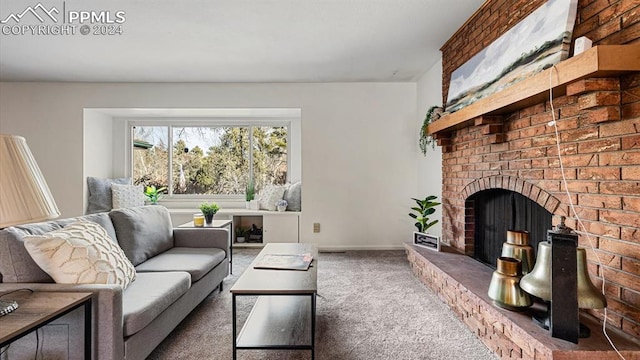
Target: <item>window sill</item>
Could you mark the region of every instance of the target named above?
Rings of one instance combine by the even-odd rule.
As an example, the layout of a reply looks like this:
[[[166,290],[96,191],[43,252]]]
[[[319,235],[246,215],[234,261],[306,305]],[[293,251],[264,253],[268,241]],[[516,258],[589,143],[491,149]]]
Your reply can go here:
[[[301,212],[292,211],[278,212],[280,211],[258,210],[253,210],[242,208],[222,208],[216,213],[222,215],[262,215],[266,214],[275,215],[300,215]],[[193,214],[198,212],[198,208],[168,208],[170,214]]]

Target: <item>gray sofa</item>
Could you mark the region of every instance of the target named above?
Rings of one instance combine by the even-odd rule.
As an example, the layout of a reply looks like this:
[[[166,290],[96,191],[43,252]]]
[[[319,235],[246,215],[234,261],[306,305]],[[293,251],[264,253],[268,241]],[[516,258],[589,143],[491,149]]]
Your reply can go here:
[[[27,288],[37,291],[63,291],[67,292],[84,291],[93,293],[93,359],[143,359],[209,294],[218,287],[222,291],[222,282],[229,272],[229,232],[225,229],[173,228],[168,210],[162,206],[152,205],[142,207],[114,210],[110,212],[87,215],[77,218],[45,222],[7,228],[0,231],[0,294],[15,289]],[[72,285],[55,283],[31,258],[24,246],[22,239],[26,234],[40,234],[63,227],[81,218],[100,224],[120,246],[136,268],[136,280],[123,291],[119,285],[92,284]]]

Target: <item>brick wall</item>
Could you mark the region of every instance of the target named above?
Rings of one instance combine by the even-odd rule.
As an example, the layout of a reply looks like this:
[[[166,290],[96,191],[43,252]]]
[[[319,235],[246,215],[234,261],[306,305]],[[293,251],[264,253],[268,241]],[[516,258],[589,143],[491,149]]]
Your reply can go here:
[[[566,179],[571,198],[586,229],[593,234],[591,240],[603,265],[599,266],[592,251],[588,251],[589,267],[593,282],[600,286],[603,273],[607,280],[606,291],[610,324],[635,337],[640,337],[640,74],[634,73],[615,78],[587,79],[568,85],[566,95],[553,100],[561,144]],[[451,132],[451,141],[443,149],[443,240],[468,254],[473,252],[473,228],[467,220],[472,218],[466,198],[476,192],[490,188],[504,188],[520,192],[554,213],[554,224],[558,223],[560,215],[566,215],[568,226],[579,228],[569,208],[569,199],[564,191],[553,127],[546,126],[552,118],[550,103],[546,101],[497,118],[489,117],[475,119],[475,125]],[[488,0],[443,47],[443,94],[447,95],[450,73],[539,6],[544,0]],[[583,35],[593,39],[594,45],[640,43],[640,7],[637,0],[578,0],[578,17],[574,31],[574,39]],[[588,236],[580,235],[580,245],[590,248]],[[602,311],[591,311],[595,315],[602,318]]]
[[[445,104],[452,72],[543,4],[547,0],[488,0],[441,48],[443,59],[443,104]],[[637,0],[578,0],[578,13],[573,35],[574,39],[584,35],[592,40],[594,45],[601,44],[623,44],[640,42],[640,7]]]

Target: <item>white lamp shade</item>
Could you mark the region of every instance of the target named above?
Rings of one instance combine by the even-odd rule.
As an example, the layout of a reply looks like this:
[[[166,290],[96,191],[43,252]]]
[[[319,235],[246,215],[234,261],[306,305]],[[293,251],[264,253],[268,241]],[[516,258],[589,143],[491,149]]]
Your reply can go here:
[[[0,134],[0,228],[31,222],[41,221],[58,217],[60,214],[45,180],[24,138],[19,136]]]

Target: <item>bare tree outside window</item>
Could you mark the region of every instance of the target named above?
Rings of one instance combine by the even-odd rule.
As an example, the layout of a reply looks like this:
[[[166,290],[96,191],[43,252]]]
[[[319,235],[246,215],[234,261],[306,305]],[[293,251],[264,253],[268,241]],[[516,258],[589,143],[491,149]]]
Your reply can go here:
[[[169,128],[165,126],[153,126],[149,127],[134,127],[133,132],[133,182],[137,185],[142,184],[146,186],[154,185],[158,188],[168,186],[168,142],[168,132]]]
[[[134,150],[141,141],[153,145],[147,149],[139,149],[134,152],[133,163],[134,182],[138,184],[162,186],[168,186],[169,156],[172,160],[170,172],[172,179],[172,194],[207,195],[243,195],[251,176],[258,191],[269,184],[285,184],[287,177],[287,127],[252,127],[248,126],[228,127],[185,127],[181,126],[165,127],[150,127],[144,126],[134,128]],[[172,135],[171,156],[167,147],[168,135],[169,130]],[[249,165],[253,157],[253,167]],[[163,167],[164,172],[156,170]]]

